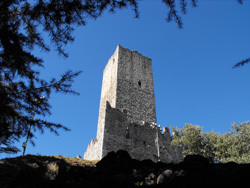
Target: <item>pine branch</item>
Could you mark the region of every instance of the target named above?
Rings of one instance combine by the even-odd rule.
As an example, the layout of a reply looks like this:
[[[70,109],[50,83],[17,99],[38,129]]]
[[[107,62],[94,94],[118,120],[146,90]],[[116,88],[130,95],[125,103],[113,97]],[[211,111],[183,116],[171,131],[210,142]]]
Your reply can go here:
[[[12,93],[9,94],[17,95],[21,93],[29,93],[33,91],[35,91],[39,93],[41,93],[45,91],[50,88],[56,90],[56,92],[69,93],[79,95],[79,93],[75,91],[70,89],[74,78],[78,76],[78,75],[82,73],[82,71],[79,71],[75,73],[71,72],[73,71],[69,71],[67,72],[61,76],[61,79],[57,81],[54,79],[52,79],[50,83],[48,83],[43,80],[41,81],[41,85],[43,85],[39,87],[29,88],[28,90],[26,86],[25,89],[17,91],[15,91]],[[19,82],[19,86],[20,84],[24,87],[23,83],[21,82]]]
[[[248,58],[246,59],[241,61],[234,65],[232,68],[239,68],[237,67],[243,66],[248,63],[250,62],[250,58]]]

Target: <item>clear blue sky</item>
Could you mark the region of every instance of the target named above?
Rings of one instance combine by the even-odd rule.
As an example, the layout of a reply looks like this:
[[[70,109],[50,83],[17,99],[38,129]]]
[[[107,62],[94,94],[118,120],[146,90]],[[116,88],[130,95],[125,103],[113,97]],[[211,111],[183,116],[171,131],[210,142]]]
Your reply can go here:
[[[157,122],[163,126],[172,126],[183,127],[185,123],[203,126],[203,131],[227,132],[230,127],[231,122],[242,122],[250,120],[249,112],[250,102],[250,63],[241,68],[232,69],[233,65],[239,61],[250,56],[250,1],[245,1],[243,5],[238,4],[236,0],[199,0],[197,8],[188,7],[187,15],[183,15],[184,29],[178,29],[175,23],[167,23],[165,20],[167,16],[167,9],[160,0],[144,0],[139,3],[140,19],[134,19],[134,13],[129,9],[119,10],[114,14],[107,12],[100,18],[96,20],[88,20],[88,24],[84,27],[79,28],[74,32],[75,42],[67,46],[66,50],[70,55],[68,60],[58,56],[56,52],[47,53],[36,51],[38,55],[43,57],[45,62],[45,68],[41,73],[41,77],[48,79],[52,77],[59,78],[62,73],[69,69],[77,71],[83,69],[83,73],[74,81],[73,88],[82,94],[79,96],[55,94],[51,94],[52,115],[45,119],[60,123],[70,128],[70,132],[59,131],[60,136],[55,135],[46,130],[44,134],[36,133],[35,147],[28,143],[26,154],[60,155],[75,157],[78,153],[82,156],[91,140],[96,137],[96,133],[102,80],[102,72],[108,60],[115,50],[118,44],[131,50],[135,50],[152,59],[156,104]],[[16,145],[21,149],[23,140]],[[11,157],[14,155],[5,155],[4,157]]]

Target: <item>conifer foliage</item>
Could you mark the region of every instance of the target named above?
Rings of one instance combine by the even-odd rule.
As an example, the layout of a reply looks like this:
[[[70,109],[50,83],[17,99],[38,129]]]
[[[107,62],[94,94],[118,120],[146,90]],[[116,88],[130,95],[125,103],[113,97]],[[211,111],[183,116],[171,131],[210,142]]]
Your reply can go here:
[[[48,99],[49,99],[51,92],[80,94],[70,88],[75,78],[82,72],[74,72],[70,70],[63,74],[59,80],[52,78],[48,81],[39,77],[39,71],[35,71],[34,67],[44,68],[44,64],[43,59],[35,56],[33,52],[35,47],[47,52],[51,50],[51,45],[46,43],[43,36],[47,34],[53,47],[61,55],[68,56],[64,49],[65,45],[74,41],[72,32],[76,26],[86,25],[86,19],[99,17],[105,9],[112,11],[128,6],[133,7],[137,17],[137,3],[133,0],[124,0],[120,1],[110,0],[87,0],[83,1],[79,0],[39,0],[35,1],[21,0],[1,0],[0,5],[0,100],[0,152],[16,153],[19,149],[14,146],[14,141],[27,136],[32,140],[35,131],[39,131],[43,133],[46,128],[58,135],[57,129],[70,130],[61,124],[47,121],[41,118],[51,113],[51,106]],[[44,97],[40,100],[43,95]]]

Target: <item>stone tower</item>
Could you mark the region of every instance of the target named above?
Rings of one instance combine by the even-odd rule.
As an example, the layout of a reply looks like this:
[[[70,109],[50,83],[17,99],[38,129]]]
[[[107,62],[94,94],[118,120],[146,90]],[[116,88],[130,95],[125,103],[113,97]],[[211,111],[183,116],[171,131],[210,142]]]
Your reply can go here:
[[[108,152],[122,149],[128,151],[132,157],[140,160],[145,159],[151,159],[155,161],[160,160],[166,162],[178,162],[182,160],[181,151],[176,147],[170,146],[171,138],[168,129],[164,127],[163,134],[158,126],[156,126],[156,116],[153,81],[152,66],[151,59],[140,54],[136,51],[131,51],[118,45],[114,53],[109,60],[103,72],[103,79],[99,115],[97,133],[96,139],[92,139],[84,155],[84,158],[90,160],[97,160],[103,158]]]

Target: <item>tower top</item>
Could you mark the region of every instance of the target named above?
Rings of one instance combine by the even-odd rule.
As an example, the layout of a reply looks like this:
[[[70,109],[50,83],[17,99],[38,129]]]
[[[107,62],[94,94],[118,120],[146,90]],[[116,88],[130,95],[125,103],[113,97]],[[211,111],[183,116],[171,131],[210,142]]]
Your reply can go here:
[[[136,50],[131,50],[127,48],[125,48],[119,44],[118,44],[116,48],[115,52],[121,50],[126,50],[131,52],[132,53],[136,53],[151,60],[152,59],[148,57],[143,55]]]

